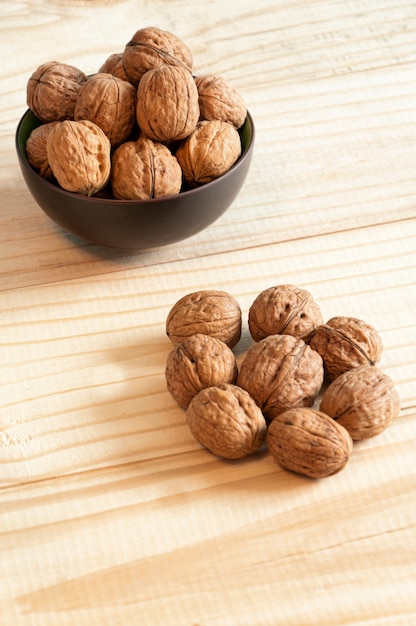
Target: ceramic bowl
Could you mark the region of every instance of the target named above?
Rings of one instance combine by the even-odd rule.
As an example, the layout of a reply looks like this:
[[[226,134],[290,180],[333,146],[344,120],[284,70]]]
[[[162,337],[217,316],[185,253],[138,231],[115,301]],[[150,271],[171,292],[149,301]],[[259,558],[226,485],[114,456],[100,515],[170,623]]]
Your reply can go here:
[[[91,243],[126,249],[145,250],[169,245],[193,236],[213,223],[230,207],[243,185],[251,163],[254,145],[255,132],[253,120],[249,112],[240,132],[242,146],[242,154],[234,166],[225,174],[219,178],[202,186],[163,198],[140,201],[130,200],[118,200],[107,197],[88,197],[64,190],[55,184],[44,179],[33,169],[27,159],[25,147],[26,141],[32,130],[41,123],[31,111],[27,110],[18,124],[15,138],[17,154],[23,177],[31,194],[41,209],[56,223],[67,231]]]

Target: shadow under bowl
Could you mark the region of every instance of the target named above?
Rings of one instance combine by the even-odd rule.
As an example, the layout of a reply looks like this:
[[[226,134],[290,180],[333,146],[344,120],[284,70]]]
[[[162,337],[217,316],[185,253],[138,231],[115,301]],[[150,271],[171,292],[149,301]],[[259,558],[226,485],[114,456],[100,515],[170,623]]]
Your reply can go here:
[[[239,132],[242,146],[242,155],[229,171],[219,178],[196,188],[183,191],[178,194],[162,198],[139,201],[133,200],[118,200],[113,198],[93,196],[89,197],[67,191],[41,177],[29,163],[26,153],[26,142],[33,129],[41,124],[32,111],[28,109],[21,119],[17,127],[15,139],[17,155],[24,180],[33,197],[42,210],[56,223],[67,231],[91,243],[111,247],[141,251],[172,244],[190,237],[205,229],[220,217],[231,205],[237,196],[246,178],[252,158],[255,134],[254,123],[249,112]]]

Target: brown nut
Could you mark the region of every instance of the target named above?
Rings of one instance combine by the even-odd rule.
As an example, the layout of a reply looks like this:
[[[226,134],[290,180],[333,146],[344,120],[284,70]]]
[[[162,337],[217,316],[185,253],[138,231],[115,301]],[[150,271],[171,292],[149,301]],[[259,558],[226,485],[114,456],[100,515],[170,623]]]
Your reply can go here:
[[[137,98],[136,117],[140,128],[145,135],[154,140],[163,142],[180,140],[189,136],[196,127],[199,117],[198,95],[196,86],[192,76],[189,71],[180,66],[163,65],[155,69],[148,71],[141,79],[137,89]]]
[[[137,85],[144,74],[148,71],[166,64],[168,65],[181,66],[190,72],[192,71],[193,63],[192,53],[186,44],[178,37],[172,33],[155,27],[147,27],[136,31],[132,38],[126,45],[123,54],[123,63],[124,69],[128,78],[132,83]]]
[[[362,365],[374,365],[380,360],[382,352],[382,341],[376,330],[370,325],[358,318],[339,316],[332,318],[325,324],[318,327],[310,342],[310,346],[322,356],[327,377],[331,381],[344,372],[352,368]]]
[[[364,365],[349,370],[338,376],[326,389],[321,400],[320,409],[348,430],[353,440],[359,440],[376,436],[385,430],[398,415],[400,408],[400,398],[392,380],[376,366]]]
[[[168,391],[180,406],[186,409],[193,398],[203,389],[221,383],[235,383],[237,376],[237,366],[235,357],[231,349],[223,341],[208,335],[196,334],[187,338],[170,352],[168,356],[165,371],[166,382]]]
[[[107,73],[111,74],[116,77],[126,81],[130,82],[128,78],[124,69],[123,60],[123,52],[110,54],[101,66],[98,71],[100,73]]]
[[[182,168],[185,180],[191,186],[197,186],[211,181],[223,175],[232,167],[241,155],[241,141],[237,130],[231,124],[218,120],[200,121],[192,133],[179,147],[176,156]]]
[[[111,146],[109,140],[103,131],[95,124],[87,120],[81,121],[66,120],[59,123],[50,132],[47,141],[47,156],[53,173],[61,187],[69,191],[91,196],[105,186],[109,178],[111,165],[110,154]]]
[[[109,139],[113,148],[118,146],[129,138],[135,124],[136,90],[130,83],[108,73],[99,73],[92,76],[87,80],[79,91],[74,110],[74,117],[75,121],[89,120],[95,123],[102,129]]]
[[[49,134],[54,126],[60,122],[55,121],[54,122],[44,123],[34,129],[28,138],[26,144],[26,152],[29,163],[36,169],[37,169],[40,176],[48,180],[53,180],[53,174],[48,160],[46,146]]]
[[[276,417],[269,426],[266,440],[269,451],[280,466],[285,469],[313,478],[322,478],[335,474],[344,468],[352,451],[353,443],[347,430],[322,412],[309,408],[299,408],[285,411]]]
[[[221,120],[230,123],[236,128],[240,128],[243,124],[247,115],[247,109],[241,94],[230,85],[224,78],[210,74],[206,75],[200,75],[195,78],[199,96],[200,120]]]
[[[87,76],[80,70],[74,66],[53,61],[40,65],[30,77],[27,84],[27,105],[41,121],[46,122],[73,119],[74,108],[78,93],[80,89],[87,79]]]
[[[312,405],[323,383],[324,373],[322,360],[319,354],[313,350],[302,340],[289,335],[271,335],[250,346],[241,365],[237,380],[238,385],[247,390],[262,410],[268,421],[274,420],[279,414],[288,409]]]
[[[190,403],[186,412],[186,419],[192,434],[199,443],[217,456],[228,459],[241,459],[257,451],[264,441],[267,429],[266,422],[259,408],[247,392],[237,386],[224,383],[201,390]]]
[[[226,292],[217,290],[203,290],[187,294],[177,301],[168,314],[166,322],[166,333],[175,346],[191,335],[198,333],[209,335],[218,338],[231,348],[237,344],[241,336],[242,324],[242,318],[241,309],[236,299]]]
[[[309,292],[290,284],[284,284],[265,289],[256,298],[250,307],[248,319],[249,329],[254,340],[258,341],[271,334],[289,334],[304,340],[307,344],[316,328],[324,322],[320,308]]]
[[[118,199],[137,200],[144,200],[154,198],[159,198],[179,193],[182,183],[182,174],[180,166],[176,158],[166,146],[142,136],[136,141],[125,142],[114,151],[112,159],[111,184],[114,197]]]

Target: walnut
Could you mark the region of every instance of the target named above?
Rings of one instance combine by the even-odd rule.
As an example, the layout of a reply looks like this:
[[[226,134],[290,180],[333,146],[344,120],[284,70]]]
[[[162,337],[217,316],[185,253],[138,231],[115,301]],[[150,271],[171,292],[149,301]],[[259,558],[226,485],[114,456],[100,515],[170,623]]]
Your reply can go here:
[[[281,413],[287,409],[312,405],[323,383],[324,373],[322,360],[319,354],[313,350],[302,340],[289,335],[270,335],[249,348],[241,364],[237,380],[238,385],[247,390],[262,410],[268,421],[272,421]]]
[[[26,150],[28,161],[38,172],[40,176],[48,180],[52,180],[54,177],[48,160],[46,146],[49,134],[53,127],[60,123],[57,121],[42,124],[34,129],[27,140],[26,145]]]
[[[270,425],[268,429],[266,440],[269,451],[280,466],[288,470],[313,478],[322,478],[335,474],[344,468],[352,451],[353,443],[347,430],[322,412],[309,408],[289,409],[277,416]]]
[[[237,344],[241,336],[242,324],[242,318],[241,309],[236,299],[226,292],[217,290],[202,290],[185,295],[176,302],[168,314],[166,322],[166,333],[175,346],[191,335],[198,333],[209,335],[218,338],[231,348]]]
[[[224,78],[209,74],[197,76],[195,80],[197,86],[199,97],[200,116],[201,120],[221,120],[229,123],[238,128],[242,127],[247,115],[247,109],[241,94],[228,84]]]
[[[107,73],[99,73],[92,76],[87,80],[79,91],[74,110],[74,117],[75,121],[89,120],[98,125],[104,132],[110,140],[112,147],[116,147],[128,139],[135,123],[136,89],[128,82]]]
[[[109,140],[103,131],[95,124],[87,120],[81,121],[65,120],[56,125],[51,131],[47,140],[47,156],[53,173],[61,187],[69,191],[89,196],[92,195],[105,186],[109,178],[111,165],[110,154],[111,146]]]
[[[236,386],[231,384],[222,383],[202,390],[191,401],[186,412],[186,419],[192,434],[199,443],[216,455],[228,459],[241,459],[259,450],[265,439],[267,428],[265,419],[260,410],[248,393]]]
[[[241,155],[241,144],[240,137],[236,129],[229,123],[217,120],[199,122],[195,130],[179,147],[176,153],[177,158],[182,168],[185,180],[191,186],[195,186],[209,182],[221,176],[231,168]]]
[[[163,65],[155,69],[148,71],[142,78],[137,89],[137,100],[136,115],[139,126],[144,134],[156,141],[169,141],[185,139],[196,127],[199,117],[198,92],[192,76],[189,71],[180,66]]]
[[[351,369],[338,376],[326,389],[321,400],[320,409],[347,429],[353,440],[359,440],[375,436],[383,432],[398,415],[400,408],[400,398],[391,378],[381,371],[377,366],[363,365],[356,368]]]
[[[186,409],[193,398],[200,390],[221,383],[235,383],[237,376],[237,366],[235,357],[231,349],[222,341],[214,337],[198,333],[187,338],[170,352],[168,356],[165,371],[165,376],[168,390],[172,396],[181,407]]]
[[[112,191],[115,198],[133,200],[144,200],[152,198],[158,198],[179,193],[182,183],[182,174],[180,166],[176,158],[162,143],[154,142],[143,135],[136,141],[125,142],[114,151],[112,159],[111,181]]]
[[[126,74],[131,82],[137,85],[144,74],[148,71],[166,64],[169,65],[180,66],[191,72],[193,65],[193,59],[191,51],[188,47],[180,38],[173,34],[155,27],[146,27],[137,31],[126,45],[123,54],[123,64]]]
[[[101,66],[98,71],[100,73],[108,73],[116,77],[126,81],[130,82],[128,78],[124,69],[123,60],[123,52],[110,54],[109,56]]]
[[[63,63],[52,61],[40,65],[30,77],[27,84],[27,105],[41,121],[46,122],[69,119],[73,119],[73,115],[76,99],[80,89],[87,79],[87,76],[80,70],[74,66]]]
[[[382,342],[380,336],[372,326],[361,320],[351,317],[338,316],[332,318],[325,324],[319,326],[310,342],[310,346],[322,356],[328,380],[331,381],[344,372],[354,367],[365,364],[375,365],[380,360],[382,352]]]
[[[302,339],[308,343],[316,328],[323,323],[322,313],[318,304],[314,302],[312,295],[308,291],[289,284],[284,284],[265,289],[259,294],[250,307],[248,321],[250,332],[254,340],[258,341],[269,335],[276,334],[288,334]]]

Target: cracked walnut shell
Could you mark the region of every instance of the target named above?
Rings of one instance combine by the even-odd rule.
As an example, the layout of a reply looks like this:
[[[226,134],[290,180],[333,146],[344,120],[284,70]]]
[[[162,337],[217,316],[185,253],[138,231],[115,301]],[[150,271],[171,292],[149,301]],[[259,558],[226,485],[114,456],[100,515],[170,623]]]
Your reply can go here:
[[[112,159],[111,180],[112,191],[115,198],[130,200],[144,200],[154,198],[159,198],[179,193],[182,183],[182,173],[179,163],[166,146],[142,136],[136,141],[125,142],[114,151]]]
[[[136,31],[132,38],[126,45],[123,54],[123,63],[124,69],[128,78],[133,84],[137,85],[145,73],[162,65],[180,66],[192,73],[193,61],[192,53],[186,44],[177,36],[171,32],[154,27],[146,27]]]
[[[269,426],[266,439],[268,448],[273,457],[282,468],[313,478],[322,478],[335,474],[345,467],[353,448],[353,442],[347,430],[322,412],[309,408],[289,409],[277,416]]]
[[[73,115],[76,101],[79,91],[87,79],[86,74],[74,66],[54,61],[41,64],[33,73],[29,79],[27,85],[27,105],[41,121],[45,122],[58,121],[69,119],[73,119]]]
[[[322,359],[318,353],[310,348],[304,341],[289,335],[271,335],[250,346],[241,364],[237,380],[238,385],[247,390],[262,410],[268,421],[273,421],[279,414],[288,409],[312,405],[322,386],[324,375]]]
[[[326,389],[321,400],[320,409],[347,429],[353,440],[360,440],[376,436],[385,430],[398,415],[400,408],[400,398],[391,378],[375,366],[364,365],[349,370],[338,376]]]
[[[209,335],[221,340],[231,348],[237,344],[241,336],[242,324],[242,316],[240,306],[235,298],[226,292],[217,290],[202,290],[187,294],[175,303],[168,314],[166,322],[166,333],[175,346],[191,335],[198,333]]]
[[[230,85],[224,78],[210,74],[195,77],[199,97],[200,117],[201,120],[221,120],[229,123],[238,129],[243,125],[247,115],[247,109],[241,94]]]
[[[52,171],[60,186],[68,191],[79,193],[84,195],[91,196],[105,186],[109,179],[111,163],[110,156],[111,145],[109,140],[103,131],[95,124],[87,120],[81,121],[66,120],[57,124],[51,131],[47,140],[47,155]]]
[[[141,79],[137,89],[137,96],[136,117],[140,128],[145,135],[154,140],[163,142],[180,140],[189,136],[196,127],[199,117],[198,92],[193,78],[189,71],[180,66],[163,65],[147,72]]]
[[[257,452],[266,438],[267,426],[262,412],[247,392],[235,385],[223,383],[203,389],[191,401],[186,412],[186,419],[191,432],[195,439],[214,454],[220,457],[228,459],[240,459]]]
[[[192,187],[209,182],[225,174],[235,163],[241,155],[241,142],[239,134],[232,124],[218,120],[199,122],[192,134],[181,144],[176,152],[177,158],[182,168],[185,180]]]
[[[348,370],[361,365],[374,365],[380,360],[383,348],[381,339],[378,333],[371,325],[357,318],[341,316],[331,318],[326,324],[318,327],[310,342],[310,346],[322,356],[326,373],[329,381],[333,380],[338,376]]]
[[[251,305],[248,318],[249,330],[254,340],[258,341],[271,334],[285,334],[292,335],[301,339],[308,343],[316,328],[323,323],[322,313],[319,306],[308,291],[289,284],[285,284],[267,288],[259,294]]]
[[[113,148],[118,146],[129,138],[135,124],[136,90],[129,82],[108,73],[98,73],[88,78],[79,91],[74,110],[74,117],[75,121],[89,120],[95,123],[102,129],[109,139]]]
[[[165,376],[168,390],[172,396],[181,407],[186,409],[193,398],[203,389],[221,383],[235,383],[237,376],[237,366],[235,357],[231,349],[223,341],[208,335],[196,334],[187,338],[170,352],[168,356],[165,371]]]

